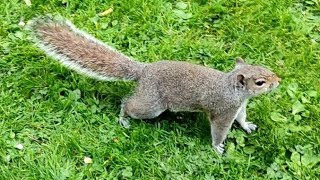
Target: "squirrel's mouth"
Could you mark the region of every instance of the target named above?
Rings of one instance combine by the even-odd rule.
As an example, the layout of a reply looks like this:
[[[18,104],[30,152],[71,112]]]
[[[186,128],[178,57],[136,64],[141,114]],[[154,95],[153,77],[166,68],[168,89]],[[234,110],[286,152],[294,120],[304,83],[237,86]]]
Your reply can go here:
[[[276,83],[271,83],[269,87],[269,89],[272,89],[270,90],[277,88],[279,86],[279,82],[274,82]]]
[[[280,84],[279,82],[277,82],[270,84],[270,85],[267,91],[266,90],[267,93],[272,91],[276,89]]]

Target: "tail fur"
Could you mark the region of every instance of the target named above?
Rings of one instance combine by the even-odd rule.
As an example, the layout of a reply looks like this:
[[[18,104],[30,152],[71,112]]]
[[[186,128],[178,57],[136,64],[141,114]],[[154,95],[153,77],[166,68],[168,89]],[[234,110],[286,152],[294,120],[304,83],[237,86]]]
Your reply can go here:
[[[49,55],[58,60],[63,65],[80,73],[99,80],[138,80],[142,71],[145,66],[145,64],[134,61],[128,57],[93,37],[87,34],[87,33],[76,28],[71,22],[59,17],[54,17],[46,16],[33,19],[28,24],[27,28],[32,32],[34,40],[38,47],[45,51]]]

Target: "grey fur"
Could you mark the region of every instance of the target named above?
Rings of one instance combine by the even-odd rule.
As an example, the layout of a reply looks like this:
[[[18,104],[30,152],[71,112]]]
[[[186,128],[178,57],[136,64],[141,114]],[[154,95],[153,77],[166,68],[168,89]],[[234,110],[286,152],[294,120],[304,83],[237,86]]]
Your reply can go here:
[[[248,99],[253,96],[266,92],[277,87],[280,80],[274,73],[260,66],[247,65],[241,58],[237,59],[236,67],[231,71],[226,73],[210,68],[185,62],[173,61],[160,61],[153,63],[147,64],[136,62],[76,28],[70,22],[51,18],[44,20],[38,18],[30,23],[29,28],[33,33],[37,44],[48,53],[52,55],[62,63],[67,64],[75,64],[76,68],[71,68],[81,72],[93,72],[93,75],[86,74],[94,78],[97,73],[103,80],[113,79],[129,79],[137,81],[138,85],[133,95],[124,101],[122,105],[119,119],[119,123],[125,127],[129,127],[129,122],[128,117],[139,119],[149,119],[157,117],[165,110],[176,111],[201,111],[207,113],[211,127],[212,145],[218,152],[222,153],[224,149],[223,143],[230,128],[235,119],[239,122],[243,129],[249,133],[256,129],[256,125],[246,122],[246,114],[245,110]]]

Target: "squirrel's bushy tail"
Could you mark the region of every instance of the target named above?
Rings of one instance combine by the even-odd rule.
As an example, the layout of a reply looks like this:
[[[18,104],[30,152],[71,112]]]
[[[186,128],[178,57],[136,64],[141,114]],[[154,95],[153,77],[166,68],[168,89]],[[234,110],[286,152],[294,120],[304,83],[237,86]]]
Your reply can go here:
[[[145,66],[145,64],[133,61],[128,57],[86,33],[78,29],[70,22],[59,17],[44,16],[46,17],[39,17],[34,19],[29,22],[27,27],[32,33],[36,44],[49,55],[58,60],[63,65],[80,73],[99,80],[138,80],[142,71]]]

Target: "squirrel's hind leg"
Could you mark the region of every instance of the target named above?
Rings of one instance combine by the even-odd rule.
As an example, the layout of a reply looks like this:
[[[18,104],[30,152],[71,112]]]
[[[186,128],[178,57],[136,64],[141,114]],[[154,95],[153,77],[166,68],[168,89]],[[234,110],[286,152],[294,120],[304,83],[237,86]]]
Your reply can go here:
[[[125,113],[124,104],[123,102],[121,105],[120,115],[119,113],[118,123],[123,127],[128,129],[130,126],[129,118],[127,114]]]
[[[121,108],[119,120],[118,121],[123,127],[127,128],[130,126],[129,119],[129,115],[131,118],[138,119],[150,119],[154,118],[158,116],[167,109],[160,99],[153,95],[154,96],[149,96],[146,94],[142,93],[139,96],[140,92],[139,94],[135,94],[124,101]]]

